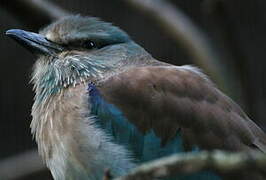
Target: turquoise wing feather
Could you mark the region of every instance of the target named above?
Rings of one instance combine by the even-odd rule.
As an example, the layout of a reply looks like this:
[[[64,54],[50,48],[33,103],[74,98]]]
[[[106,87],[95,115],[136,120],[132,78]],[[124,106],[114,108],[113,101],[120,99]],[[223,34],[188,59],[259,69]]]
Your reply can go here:
[[[173,138],[165,144],[162,144],[162,140],[156,136],[153,130],[148,131],[144,134],[125,117],[122,111],[112,104],[108,103],[101,95],[99,91],[93,84],[89,84],[88,89],[90,98],[89,99],[91,106],[91,115],[95,116],[97,125],[110,135],[115,143],[122,145],[132,152],[135,159],[137,163],[141,163],[147,161],[153,160],[165,156],[170,155],[175,153],[184,152],[184,148],[180,134],[177,132],[174,138]],[[178,179],[183,180],[216,180],[220,179],[219,177],[210,172],[201,172],[196,174],[183,176],[179,176]],[[194,147],[192,151],[198,151],[198,147]]]

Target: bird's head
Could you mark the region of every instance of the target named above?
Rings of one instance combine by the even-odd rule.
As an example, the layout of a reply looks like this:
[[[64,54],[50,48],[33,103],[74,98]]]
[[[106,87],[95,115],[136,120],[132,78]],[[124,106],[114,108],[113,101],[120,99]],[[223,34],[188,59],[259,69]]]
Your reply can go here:
[[[70,16],[57,21],[41,30],[39,34],[16,29],[9,30],[5,33],[14,39],[31,51],[39,56],[34,66],[33,81],[34,82],[36,91],[47,92],[43,95],[51,94],[59,91],[64,88],[86,81],[103,77],[107,73],[115,71],[125,62],[136,57],[140,58],[142,56],[148,55],[145,50],[133,42],[125,32],[109,23],[105,22],[93,17],[82,17],[78,15],[74,16]]]

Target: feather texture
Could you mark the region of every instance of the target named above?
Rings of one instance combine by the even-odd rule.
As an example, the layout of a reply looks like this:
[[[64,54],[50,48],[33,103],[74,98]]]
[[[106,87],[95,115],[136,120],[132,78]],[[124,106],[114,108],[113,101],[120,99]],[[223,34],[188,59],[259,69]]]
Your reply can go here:
[[[111,77],[99,84],[99,88],[104,97],[111,103],[120,108],[131,123],[135,125],[143,134],[153,130],[156,136],[162,138],[162,144],[166,144],[174,138],[176,134],[180,130],[185,142],[187,148],[196,145],[204,149],[223,149],[231,151],[251,150],[254,146],[261,151],[265,151],[266,137],[260,128],[248,118],[244,112],[229,98],[220,92],[210,81],[210,80],[197,69],[190,66],[183,66],[179,67],[173,66],[149,66],[145,67],[135,67]]]
[[[179,132],[176,132],[173,138],[166,143],[161,138],[156,135],[152,129],[145,133],[141,132],[135,125],[130,122],[118,108],[104,100],[97,88],[93,84],[89,84],[88,88],[90,99],[89,97],[89,102],[91,105],[91,115],[95,116],[97,124],[111,137],[113,142],[121,145],[126,148],[131,152],[136,163],[141,163],[147,161],[153,160],[165,156],[170,155],[175,153],[184,152],[184,148],[183,146],[182,139]],[[209,172],[201,172],[195,174],[183,176],[181,175],[177,177],[180,180],[216,180],[221,179],[213,173]],[[198,147],[194,147],[192,151],[198,151]]]

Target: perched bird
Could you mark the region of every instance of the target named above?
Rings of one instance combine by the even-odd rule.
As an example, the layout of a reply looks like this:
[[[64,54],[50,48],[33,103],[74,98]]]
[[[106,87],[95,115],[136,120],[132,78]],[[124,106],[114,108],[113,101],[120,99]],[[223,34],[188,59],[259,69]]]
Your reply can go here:
[[[110,169],[112,176],[122,176],[139,163],[179,152],[220,149],[231,151],[250,151],[256,149],[266,153],[266,135],[255,123],[251,121],[238,105],[216,88],[214,84],[197,68],[189,65],[177,66],[158,61],[130,38],[125,32],[109,23],[105,22],[93,17],[69,16],[53,23],[42,30],[38,34],[16,29],[9,30],[5,33],[33,52],[39,55],[34,67],[32,78],[35,92],[35,100],[32,109],[32,118],[31,128],[37,142],[39,152],[56,180],[72,179],[101,180],[105,169]],[[200,172],[202,173],[178,177],[182,179],[220,179],[219,175],[209,172]]]

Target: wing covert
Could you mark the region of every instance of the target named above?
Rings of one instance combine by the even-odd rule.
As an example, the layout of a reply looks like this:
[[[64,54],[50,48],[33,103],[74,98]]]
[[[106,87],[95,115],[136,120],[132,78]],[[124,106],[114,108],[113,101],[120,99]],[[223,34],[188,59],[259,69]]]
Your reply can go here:
[[[135,67],[123,72],[116,74],[101,82],[98,87],[104,97],[111,103],[120,108],[127,118],[132,123],[144,134],[150,130],[154,131],[155,135],[162,139],[162,144],[166,144],[169,140],[175,137],[176,134],[180,129],[187,146],[197,145],[205,149],[223,149],[235,151],[240,150],[249,150],[254,145],[261,150],[265,152],[266,137],[263,131],[254,123],[249,119],[239,106],[217,89],[213,83],[202,73],[197,68],[190,66],[148,66],[144,67]]]

